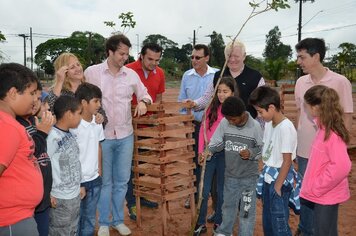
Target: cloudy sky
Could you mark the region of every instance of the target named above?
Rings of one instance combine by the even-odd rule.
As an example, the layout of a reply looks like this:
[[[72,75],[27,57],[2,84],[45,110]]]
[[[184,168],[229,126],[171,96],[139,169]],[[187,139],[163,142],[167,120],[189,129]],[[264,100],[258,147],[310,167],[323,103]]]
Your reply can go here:
[[[103,21],[115,21],[118,25],[122,23],[117,18],[120,13],[131,11],[137,24],[135,28],[130,30],[127,34],[133,45],[130,55],[137,56],[137,42],[142,42],[148,34],[161,34],[181,45],[192,42],[194,29],[197,33],[197,42],[208,44],[211,38],[206,37],[214,31],[223,35],[225,42],[229,41],[228,36],[235,35],[251,11],[247,0],[131,0],[125,1],[119,0],[0,0],[0,30],[8,40],[0,45],[0,49],[4,54],[6,62],[14,62],[23,63],[23,38],[16,36],[20,34],[28,34],[31,26],[33,33],[33,43],[34,51],[37,45],[51,38],[65,37],[70,35],[73,31],[89,31],[96,32],[106,37],[110,36],[112,29],[104,25]],[[323,37],[330,48],[328,55],[337,53],[339,44],[345,42],[356,44],[356,0],[317,0],[313,3],[309,1],[303,4],[303,17],[302,38],[309,37]],[[246,44],[247,53],[257,57],[261,57],[265,46],[265,36],[274,26],[278,26],[282,34],[282,43],[289,44],[293,49],[297,41],[297,35],[299,4],[293,0],[289,0],[290,9],[268,12],[260,15],[249,21],[239,38]],[[30,41],[27,39],[27,55],[30,56]]]

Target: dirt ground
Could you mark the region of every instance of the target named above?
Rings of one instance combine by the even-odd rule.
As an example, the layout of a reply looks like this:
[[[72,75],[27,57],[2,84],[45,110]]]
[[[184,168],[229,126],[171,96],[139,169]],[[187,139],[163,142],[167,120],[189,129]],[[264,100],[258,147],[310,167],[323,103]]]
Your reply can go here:
[[[356,149],[352,149],[350,152],[350,157],[353,163],[351,172],[349,178],[351,196],[350,200],[340,206],[339,211],[339,236],[356,235],[356,226],[355,222],[356,216]],[[177,201],[170,202],[169,208],[170,218],[167,223],[168,225],[168,236],[182,236],[189,235],[191,222],[192,222],[190,210],[184,208],[184,203],[185,199],[184,198]],[[135,222],[130,220],[127,214],[127,209],[125,209],[125,223],[132,231],[132,236],[151,236],[162,235],[161,220],[161,209],[152,209],[142,208],[142,227],[138,228]],[[258,201],[255,232],[255,236],[263,236],[262,225],[262,213],[261,202]],[[290,225],[293,233],[296,230],[298,222],[298,217],[291,210],[290,219]],[[164,96],[164,101],[168,100],[175,101],[179,91],[175,88],[168,92],[169,96]],[[205,235],[213,235],[212,230],[213,224],[207,223],[208,231]],[[119,236],[118,232],[112,229],[111,230],[111,236]],[[235,223],[234,236],[237,236],[237,227]],[[208,214],[211,212],[211,203],[209,202]],[[353,134],[354,138],[356,138],[356,134]],[[356,132],[356,128],[352,129]]]

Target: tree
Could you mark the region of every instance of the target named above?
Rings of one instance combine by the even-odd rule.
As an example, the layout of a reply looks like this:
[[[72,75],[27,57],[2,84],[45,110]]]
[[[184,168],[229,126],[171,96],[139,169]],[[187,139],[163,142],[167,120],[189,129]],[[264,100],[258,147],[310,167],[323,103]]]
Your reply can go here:
[[[112,21],[104,21],[104,23],[105,25],[110,27],[113,28],[114,32],[112,33],[114,34],[118,33],[127,34],[131,28],[135,28],[136,22],[133,17],[134,17],[133,13],[132,12],[128,12],[126,13],[121,13],[118,17],[119,20],[121,20],[121,25],[122,31],[120,31],[115,28],[116,25],[117,24]]]
[[[218,32],[212,31],[214,32],[210,35],[211,41],[209,45],[210,50],[211,54],[210,59],[210,65],[214,67],[220,67],[222,66],[225,59],[224,53],[225,43],[224,43],[222,35],[217,33]]]
[[[280,40],[281,36],[281,32],[279,30],[278,26],[275,26],[266,36],[266,46],[264,50],[263,55],[266,59],[274,60],[279,59],[283,59],[287,61],[292,55],[292,50],[290,45],[286,45],[281,42]]]
[[[5,41],[6,41],[6,40],[5,36],[1,33],[1,30],[0,32],[0,42]]]
[[[144,45],[148,43],[155,43],[159,45],[165,50],[169,48],[173,48],[178,46],[179,45],[175,42],[162,35],[158,34],[153,34],[146,36],[146,39],[141,43]]]
[[[105,38],[99,34],[90,32],[84,32],[74,31],[71,36],[67,38],[57,39],[50,39],[43,43],[39,44],[36,48],[35,53],[35,63],[48,74],[54,74],[53,62],[61,53],[66,52],[70,52],[76,55],[81,62],[84,68],[92,64],[98,63],[102,61],[105,57],[105,51],[104,46]]]

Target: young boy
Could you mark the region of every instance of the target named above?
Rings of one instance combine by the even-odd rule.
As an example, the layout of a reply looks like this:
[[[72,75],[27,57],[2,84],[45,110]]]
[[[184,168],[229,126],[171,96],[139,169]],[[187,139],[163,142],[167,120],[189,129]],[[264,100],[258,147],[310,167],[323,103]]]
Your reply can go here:
[[[14,63],[0,65],[0,190],[0,235],[38,235],[37,227],[33,215],[35,208],[39,203],[43,196],[42,176],[34,155],[34,147],[32,139],[28,134],[23,126],[16,121],[16,115],[22,116],[31,113],[34,104],[36,100],[37,79],[34,73],[24,66]]]
[[[41,105],[41,100],[42,87],[39,80],[37,84],[37,89],[36,93],[37,99],[30,114],[19,116],[16,117],[17,121],[24,126],[27,132],[32,138],[34,142],[35,146],[34,155],[36,158],[41,170],[43,181],[44,192],[42,200],[36,208],[34,217],[36,221],[38,231],[40,236],[44,236],[48,235],[49,225],[50,194],[52,186],[52,172],[50,160],[47,153],[47,147],[46,140],[48,133],[56,120],[50,111],[44,112],[40,121],[34,115],[38,113],[40,109]]]
[[[215,235],[232,235],[233,229],[237,214],[239,215],[239,230],[238,235],[252,236],[254,232],[256,209],[256,196],[255,189],[258,176],[258,158],[260,157],[262,144],[262,132],[260,124],[247,112],[243,101],[237,97],[229,97],[223,102],[221,111],[224,116],[212,137],[209,144],[209,151],[213,153],[225,150],[225,176],[223,196],[224,201],[222,208],[222,224],[215,229]]]
[[[82,108],[82,118],[77,129],[71,129],[71,131],[76,137],[80,153],[79,157],[82,169],[82,174],[81,187],[85,188],[86,196],[81,202],[80,207],[78,234],[80,236],[94,235],[96,216],[96,210],[97,204],[100,194],[102,181],[101,178],[101,146],[100,141],[104,140],[104,133],[102,125],[95,122],[95,116],[100,108],[102,95],[100,88],[92,84],[86,83],[82,83],[77,89],[74,96],[81,102]]]
[[[78,100],[69,96],[61,96],[54,102],[54,111],[57,121],[49,133],[47,139],[47,151],[51,160],[52,168],[53,183],[51,193],[51,203],[52,207],[49,214],[49,235],[66,235],[70,236],[75,235],[77,230],[79,217],[80,198],[84,197],[81,193],[80,185],[81,177],[81,165],[79,159],[79,147],[74,136],[69,129],[78,127],[81,119],[81,114],[82,106]]]
[[[263,86],[254,90],[250,96],[250,103],[254,106],[258,113],[265,121],[265,127],[263,141],[264,145],[262,151],[262,158],[264,165],[257,188],[258,194],[261,194],[263,205],[263,225],[264,235],[291,235],[291,231],[288,223],[289,217],[289,201],[293,194],[292,192],[294,184],[294,169],[292,163],[296,156],[297,136],[295,128],[292,122],[284,116],[280,109],[280,98],[278,92],[271,88]]]

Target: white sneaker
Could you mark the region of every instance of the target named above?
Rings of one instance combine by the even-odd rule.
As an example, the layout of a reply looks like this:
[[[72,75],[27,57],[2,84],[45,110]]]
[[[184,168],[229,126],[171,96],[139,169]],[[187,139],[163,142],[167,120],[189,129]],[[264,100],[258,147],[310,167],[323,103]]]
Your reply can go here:
[[[119,232],[122,236],[126,236],[131,234],[131,231],[125,224],[121,223],[123,224],[119,224],[115,226],[112,226],[113,228]]]
[[[100,226],[98,232],[98,236],[110,236],[109,227],[107,226]]]

